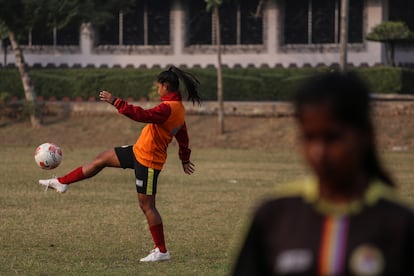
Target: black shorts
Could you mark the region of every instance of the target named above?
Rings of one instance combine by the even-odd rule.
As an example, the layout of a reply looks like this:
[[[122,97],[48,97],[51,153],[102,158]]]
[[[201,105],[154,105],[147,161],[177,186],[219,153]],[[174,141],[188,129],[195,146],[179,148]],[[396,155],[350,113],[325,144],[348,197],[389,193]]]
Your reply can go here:
[[[115,148],[115,152],[117,156],[122,169],[130,168],[135,170],[136,181],[135,181],[137,192],[142,194],[149,195],[155,195],[157,190],[157,186],[158,176],[161,171],[155,169],[146,167],[140,164],[136,159],[133,150],[133,148],[130,144],[129,146],[117,147]]]

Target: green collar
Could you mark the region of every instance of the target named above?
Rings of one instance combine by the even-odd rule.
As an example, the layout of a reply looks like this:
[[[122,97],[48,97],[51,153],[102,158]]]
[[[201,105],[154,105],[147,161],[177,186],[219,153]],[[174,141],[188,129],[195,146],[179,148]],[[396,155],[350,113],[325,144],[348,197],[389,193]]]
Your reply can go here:
[[[371,206],[377,203],[381,199],[386,199],[392,201],[398,201],[397,193],[395,189],[384,184],[378,181],[372,181],[362,198],[354,200],[348,203],[340,204],[321,199],[319,195],[319,187],[316,179],[307,179],[304,181],[297,183],[288,184],[285,191],[282,191],[281,195],[292,196],[302,196],[305,201],[313,205],[317,211],[325,215],[352,215],[361,212],[364,206]]]

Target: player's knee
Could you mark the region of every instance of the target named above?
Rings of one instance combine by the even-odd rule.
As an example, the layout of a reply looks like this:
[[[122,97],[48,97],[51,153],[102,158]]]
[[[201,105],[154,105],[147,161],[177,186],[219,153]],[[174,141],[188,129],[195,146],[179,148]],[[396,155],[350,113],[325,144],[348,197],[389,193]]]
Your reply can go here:
[[[102,168],[108,165],[107,163],[108,163],[107,159],[105,152],[103,153],[101,153],[95,157],[93,161],[91,162],[94,167],[97,168]]]
[[[139,201],[139,205],[141,209],[144,213],[145,214],[149,213],[150,212],[155,212],[156,210],[154,205],[150,202],[143,201]]]
[[[98,157],[97,157],[91,161],[91,164],[93,168],[98,169],[99,169],[105,166],[103,160]]]

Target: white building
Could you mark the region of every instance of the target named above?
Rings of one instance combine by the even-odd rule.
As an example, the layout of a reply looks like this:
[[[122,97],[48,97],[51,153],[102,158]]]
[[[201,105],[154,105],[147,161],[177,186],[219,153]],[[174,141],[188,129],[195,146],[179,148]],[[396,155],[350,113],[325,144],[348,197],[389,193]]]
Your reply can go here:
[[[69,26],[63,30],[44,32],[44,28],[40,26],[29,33],[23,44],[26,61],[29,66],[82,67],[164,67],[171,64],[190,67],[216,66],[216,50],[213,32],[215,27],[211,13],[206,12],[204,0],[137,0],[134,8],[129,12],[114,11],[114,19],[103,27],[95,28],[87,24]],[[340,0],[265,0],[263,6],[259,6],[260,0],[240,0],[223,6],[221,10],[223,53],[222,62],[229,67],[278,67],[331,65],[339,63]],[[370,66],[385,63],[384,46],[380,43],[365,40],[365,36],[375,25],[387,20],[404,20],[413,31],[414,27],[414,0],[349,0],[350,8],[348,62],[356,66]],[[397,47],[396,59],[399,64],[414,64],[414,44],[407,44]],[[7,65],[14,63],[13,54],[8,49]],[[2,58],[0,64],[5,66]]]

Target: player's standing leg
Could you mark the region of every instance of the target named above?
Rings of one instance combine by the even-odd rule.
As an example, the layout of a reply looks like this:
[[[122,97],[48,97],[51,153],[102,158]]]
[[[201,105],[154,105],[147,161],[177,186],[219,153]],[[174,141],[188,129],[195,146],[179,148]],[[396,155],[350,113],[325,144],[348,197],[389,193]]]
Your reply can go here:
[[[162,219],[156,207],[155,201],[156,195],[145,195],[138,192],[138,198],[139,204],[147,220],[149,227],[153,240],[155,247],[148,256],[139,260],[142,262],[148,262],[170,260],[170,255],[166,248],[164,235],[163,228]]]

